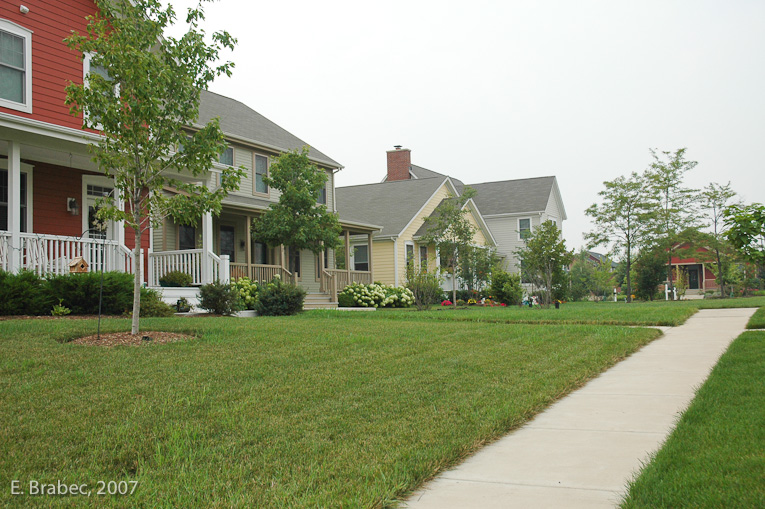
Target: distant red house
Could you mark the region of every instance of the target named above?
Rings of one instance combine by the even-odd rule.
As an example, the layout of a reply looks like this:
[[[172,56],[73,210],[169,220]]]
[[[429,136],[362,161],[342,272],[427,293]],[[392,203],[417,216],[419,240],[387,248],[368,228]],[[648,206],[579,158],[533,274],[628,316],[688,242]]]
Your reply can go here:
[[[673,283],[676,278],[675,274],[678,269],[685,272],[687,276],[689,294],[703,293],[708,290],[718,290],[719,288],[715,276],[709,268],[710,262],[703,260],[709,260],[712,255],[709,249],[704,247],[699,247],[694,250],[699,256],[681,258],[676,256],[672,257],[671,261],[673,268]],[[686,243],[676,246],[675,249],[688,251],[693,249]]]

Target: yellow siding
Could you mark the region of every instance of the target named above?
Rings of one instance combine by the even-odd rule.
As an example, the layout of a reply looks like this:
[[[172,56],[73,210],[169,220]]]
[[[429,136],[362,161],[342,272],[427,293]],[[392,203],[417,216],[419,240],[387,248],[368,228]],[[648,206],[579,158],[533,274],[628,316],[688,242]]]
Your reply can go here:
[[[484,235],[483,231],[479,226],[472,212],[469,209],[467,216],[468,219],[475,229],[474,242],[477,245],[484,246],[488,243],[485,235]]]
[[[373,241],[372,265],[373,279],[376,281],[380,281],[386,284],[394,284],[395,272],[393,261],[394,246],[394,242],[390,240]]]
[[[403,285],[405,282],[406,264],[405,243],[413,240],[414,235],[424,222],[424,218],[429,216],[443,199],[452,196],[447,187],[444,183],[433,196],[420,213],[418,217],[406,228],[398,240],[396,256],[398,260],[399,274],[399,278],[398,285]]]

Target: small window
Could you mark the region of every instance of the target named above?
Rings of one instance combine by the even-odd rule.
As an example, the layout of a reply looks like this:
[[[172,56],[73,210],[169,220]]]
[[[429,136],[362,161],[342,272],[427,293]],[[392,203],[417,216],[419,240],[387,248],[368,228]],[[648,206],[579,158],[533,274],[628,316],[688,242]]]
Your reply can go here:
[[[519,240],[527,239],[531,232],[531,218],[522,218],[518,220],[518,226]]]
[[[97,75],[99,76],[108,82],[112,82],[112,79],[105,67],[93,64],[92,60],[94,55],[90,53],[86,53],[83,60],[83,77],[84,83],[88,84],[91,75]],[[119,85],[115,84],[113,87],[112,95],[116,97],[119,95]],[[100,130],[102,127],[98,121],[97,117],[92,118],[96,121],[91,123],[93,127]],[[86,109],[85,109],[83,121],[92,119]],[[104,96],[108,96],[106,92]]]
[[[179,250],[189,250],[196,249],[196,229],[194,226],[184,225],[180,225],[178,230],[179,234],[178,240],[179,244]]]
[[[359,271],[369,271],[368,246],[366,245],[360,245],[353,248],[354,270]]]
[[[410,243],[405,244],[406,260],[406,266],[408,267],[414,263],[414,245]]]
[[[255,155],[255,173],[254,192],[264,194],[268,193],[268,187],[263,178],[267,175],[268,161],[267,157],[259,155]]]
[[[421,270],[427,271],[428,265],[428,247],[426,246],[419,246],[420,258],[420,266]]]
[[[6,20],[0,20],[0,106],[31,113],[32,109],[31,42],[32,32],[20,26]]]
[[[219,163],[229,166],[234,166],[234,155],[232,147],[227,147],[221,154],[219,158]]]
[[[326,188],[322,188],[319,193],[319,196],[317,200],[317,203],[326,205],[327,203],[327,193]]]

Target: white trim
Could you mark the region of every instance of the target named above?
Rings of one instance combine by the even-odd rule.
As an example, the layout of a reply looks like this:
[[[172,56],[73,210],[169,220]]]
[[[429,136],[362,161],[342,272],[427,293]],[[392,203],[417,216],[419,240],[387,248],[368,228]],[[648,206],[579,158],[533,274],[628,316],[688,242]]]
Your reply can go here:
[[[430,197],[426,200],[418,211],[410,220],[406,225],[396,236],[401,236],[411,225],[416,219],[419,219],[421,214],[425,208],[447,182],[451,185],[450,186],[454,192],[454,196],[458,196],[456,190],[448,177],[436,188],[436,189]]]
[[[533,230],[533,222],[531,217],[518,217],[517,220],[517,230],[516,228],[517,236],[517,240],[519,241],[523,241],[522,235],[521,232],[520,221],[524,219],[528,219],[529,223],[529,232],[531,233]]]
[[[490,229],[484,220],[484,219],[473,199],[472,198],[467,201],[463,207],[464,208],[469,206],[472,214],[474,218],[478,223],[479,229],[480,227],[483,231],[485,237],[488,233],[488,238],[494,246],[491,247],[496,247],[497,243]]]
[[[88,144],[100,141],[103,136],[78,129],[58,125],[33,119],[24,118],[14,115],[8,113],[0,112],[0,127],[19,130],[25,133],[46,136],[66,141],[84,144]]]
[[[417,252],[415,248],[415,243],[412,241],[408,240],[404,242],[404,259],[406,266],[406,270],[408,270],[407,248],[411,245],[412,251],[412,260],[413,264],[416,262]]]
[[[265,193],[256,190],[257,188],[257,157],[264,157],[266,160],[266,171],[265,176],[270,176],[270,159],[268,155],[251,151],[252,161],[252,191],[251,189],[252,196],[270,199],[271,187],[266,184],[267,189]]]
[[[0,98],[0,106],[27,113],[32,113],[32,81],[33,77],[32,72],[32,31],[22,26],[5,19],[0,19],[0,30],[7,32],[24,39],[24,80],[24,102],[20,103],[6,99]]]
[[[528,215],[541,214],[545,211],[536,211],[528,211],[508,213],[494,214],[482,214],[484,218],[491,219],[497,218],[518,217],[524,217]]]
[[[34,167],[26,163],[20,162],[20,173],[27,173],[27,215],[26,220],[27,232],[21,232],[24,233],[34,233],[33,222],[33,171]],[[8,171],[8,159],[0,159],[0,170]]]
[[[398,255],[397,251],[398,247],[398,238],[394,238],[394,286],[399,286],[399,270]]]

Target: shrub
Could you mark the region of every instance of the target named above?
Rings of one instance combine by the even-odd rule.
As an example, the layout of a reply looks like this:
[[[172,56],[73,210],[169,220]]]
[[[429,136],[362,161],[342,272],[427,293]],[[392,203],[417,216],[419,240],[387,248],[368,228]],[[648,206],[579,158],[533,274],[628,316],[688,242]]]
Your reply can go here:
[[[165,317],[174,316],[175,308],[165,303],[161,298],[161,294],[156,290],[150,288],[142,287],[141,290],[141,298],[140,317]]]
[[[396,287],[376,282],[370,285],[366,285],[359,283],[353,283],[345,287],[342,292],[338,295],[338,304],[342,307],[410,307],[415,301],[414,295],[409,289],[402,287]]]
[[[46,314],[56,301],[45,289],[45,281],[33,272],[24,270],[16,274],[0,271],[0,315],[35,315]]]
[[[192,280],[192,276],[182,271],[177,270],[168,272],[162,276],[159,280],[160,285],[163,287],[187,287],[191,286]]]
[[[200,287],[200,307],[209,311],[215,314],[224,315],[232,315],[244,308],[238,289],[234,285],[215,282]]]
[[[90,272],[88,273],[74,273],[47,277],[46,287],[51,297],[57,300],[61,299],[64,304],[76,315],[89,314],[97,314],[99,310],[99,298],[101,286],[101,272]],[[114,315],[122,314],[132,308],[133,294],[133,274],[118,272],[104,272],[103,277],[103,299],[101,310],[103,314]]]
[[[516,305],[522,302],[523,290],[521,284],[521,279],[519,274],[511,274],[505,271],[499,270],[495,270],[492,275],[492,279],[490,287],[490,292],[493,298],[498,302],[508,305]]]
[[[466,305],[466,301],[461,299],[457,299],[456,304],[458,306],[464,306]]]
[[[255,309],[260,316],[280,316],[293,315],[302,311],[306,292],[303,288],[293,284],[284,282],[279,278],[275,278],[261,289],[255,304]]]
[[[240,298],[241,298],[246,309],[253,310],[255,309],[255,305],[258,297],[259,289],[259,284],[246,277],[241,277],[233,284],[239,292]]]
[[[420,271],[412,270],[408,272],[408,278],[406,286],[411,292],[413,297],[414,303],[418,310],[424,310],[429,309],[430,305],[439,303],[443,298],[444,294],[440,286],[441,280],[437,274],[421,270]]]

